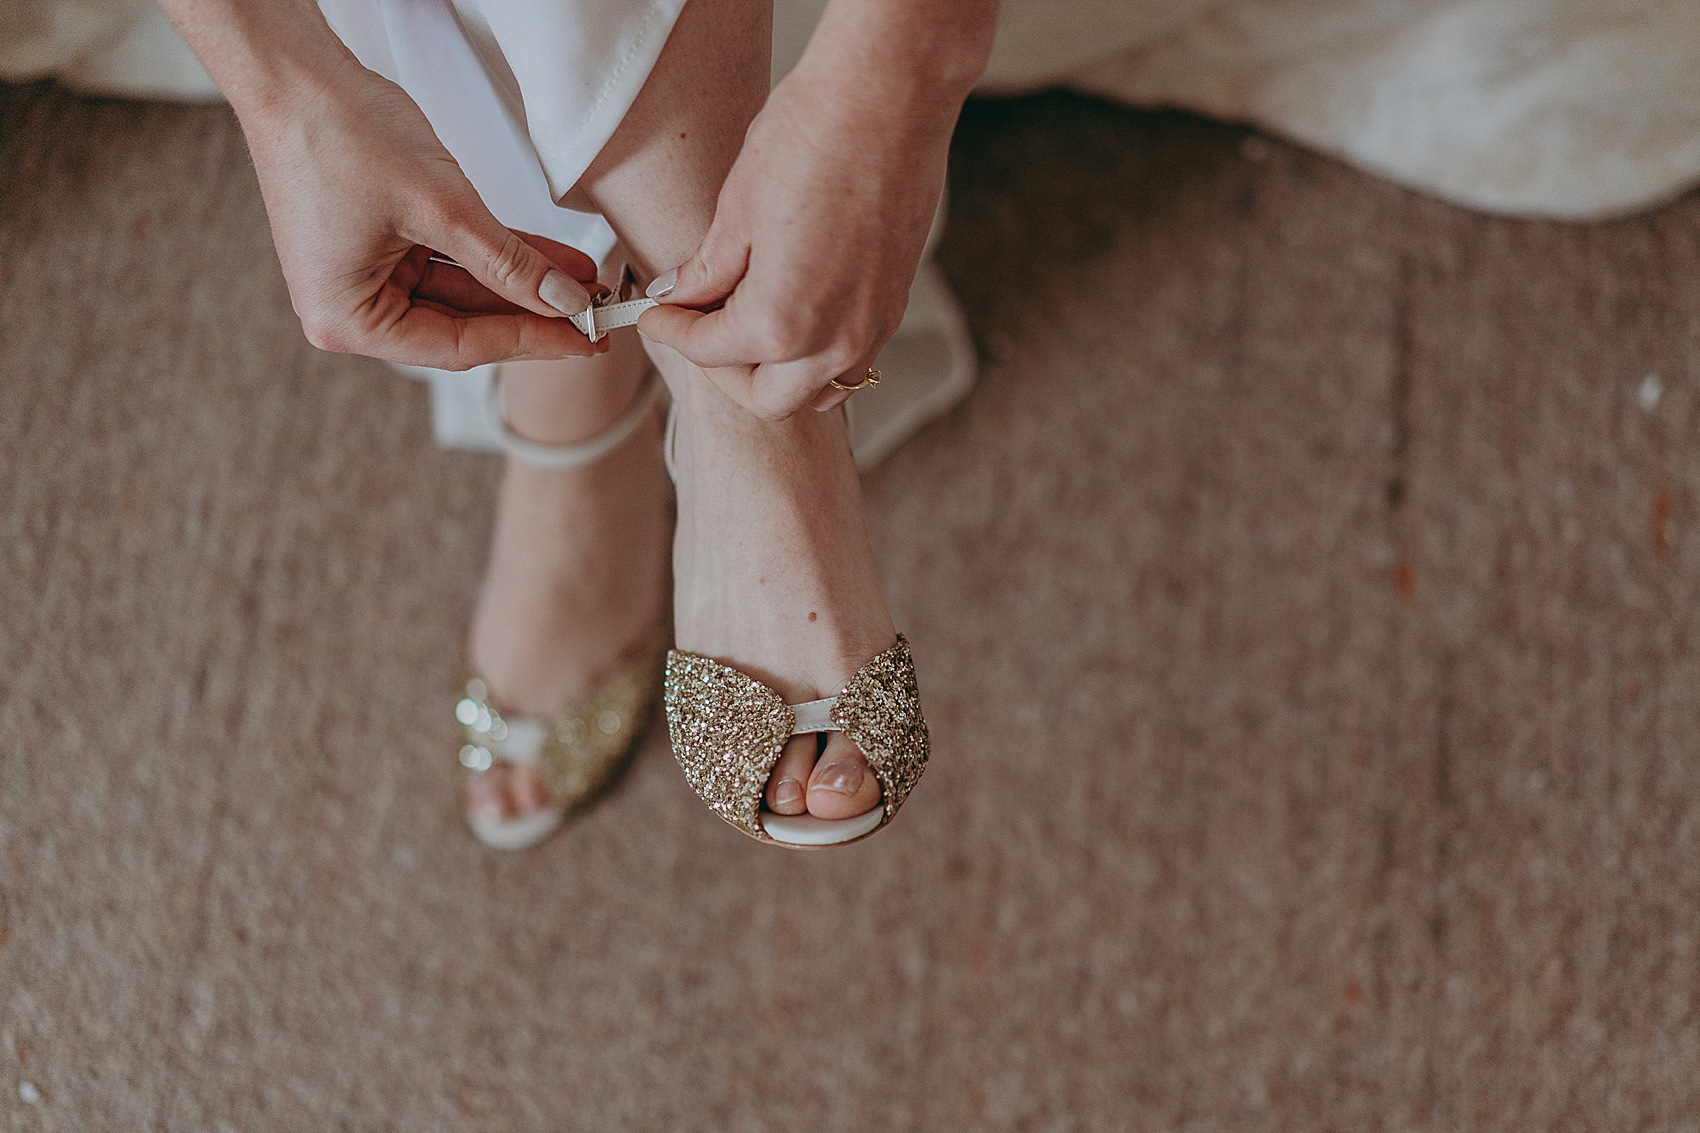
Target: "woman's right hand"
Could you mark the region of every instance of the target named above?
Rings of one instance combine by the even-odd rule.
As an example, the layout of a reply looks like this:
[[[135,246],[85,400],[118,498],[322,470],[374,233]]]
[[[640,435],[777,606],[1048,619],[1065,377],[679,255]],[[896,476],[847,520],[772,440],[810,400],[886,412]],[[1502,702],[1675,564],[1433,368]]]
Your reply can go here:
[[[397,86],[362,68],[350,67],[332,85],[241,115],[293,305],[308,338],[317,348],[451,370],[511,359],[553,358],[601,353],[607,344],[592,344],[565,316],[585,310],[597,267],[588,256],[565,245],[508,229],[495,220],[413,101]],[[431,258],[434,251],[452,259],[458,266]]]

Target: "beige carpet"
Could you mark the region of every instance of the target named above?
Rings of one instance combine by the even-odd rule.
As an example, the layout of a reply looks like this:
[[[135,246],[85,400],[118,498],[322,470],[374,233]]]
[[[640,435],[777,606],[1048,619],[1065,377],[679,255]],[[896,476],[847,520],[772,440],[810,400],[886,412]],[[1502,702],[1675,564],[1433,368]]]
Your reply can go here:
[[[1698,1130],[1700,1117],[1700,200],[1592,229],[1474,217],[1237,129],[1056,97],[972,107],[959,136],[944,264],[966,301],[986,364],[977,394],[868,480],[875,540],[899,622],[914,639],[936,744],[934,768],[894,828],[839,854],[792,855],[747,843],[690,796],[657,728],[625,785],[566,835],[518,859],[483,853],[457,823],[445,715],[487,528],[496,461],[432,449],[423,390],[369,362],[313,352],[294,326],[240,137],[227,112],[85,101],[39,86],[0,90],[0,1128],[7,1130],[815,1130]]]

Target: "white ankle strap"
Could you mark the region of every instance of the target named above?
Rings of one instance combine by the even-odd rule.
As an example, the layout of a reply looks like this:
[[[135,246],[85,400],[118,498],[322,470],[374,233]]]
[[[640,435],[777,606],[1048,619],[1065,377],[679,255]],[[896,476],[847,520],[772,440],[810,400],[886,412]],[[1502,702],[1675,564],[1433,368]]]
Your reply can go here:
[[[643,312],[657,305],[656,300],[641,297],[636,299],[610,303],[600,306],[595,303],[581,314],[570,316],[570,321],[594,343],[610,331],[635,325]]]
[[[614,286],[593,298],[589,308],[577,315],[570,316],[570,321],[594,343],[610,331],[636,325],[643,312],[657,305],[656,301],[641,295],[633,295],[638,290],[636,277],[629,263],[622,267]]]
[[[528,439],[515,432],[507,421],[501,389],[500,369],[489,381],[488,410],[504,450],[528,464],[544,468],[559,469],[578,467],[594,461],[611,452],[631,436],[643,422],[662,393],[663,385],[658,375],[652,370],[627,412],[602,433],[586,441],[568,444],[549,444]]]

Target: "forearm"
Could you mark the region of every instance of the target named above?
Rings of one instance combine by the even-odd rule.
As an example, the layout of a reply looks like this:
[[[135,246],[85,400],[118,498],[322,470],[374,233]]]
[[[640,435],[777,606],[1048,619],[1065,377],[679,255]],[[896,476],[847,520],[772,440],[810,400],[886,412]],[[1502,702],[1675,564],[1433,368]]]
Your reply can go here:
[[[358,62],[330,29],[314,0],[157,0],[249,130],[363,73]]]
[[[988,64],[999,0],[831,0],[799,68],[824,78],[867,102],[870,111],[945,117],[953,124],[962,103]]]

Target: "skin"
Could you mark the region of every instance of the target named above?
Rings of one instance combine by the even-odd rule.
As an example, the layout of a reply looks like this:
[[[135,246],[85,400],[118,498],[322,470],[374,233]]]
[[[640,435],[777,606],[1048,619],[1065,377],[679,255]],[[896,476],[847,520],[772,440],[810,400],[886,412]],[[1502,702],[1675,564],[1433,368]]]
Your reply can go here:
[[[565,319],[586,307],[596,265],[577,250],[505,228],[494,219],[405,91],[360,66],[330,30],[310,0],[166,0],[165,9],[229,100],[248,140],[291,299],[308,339],[319,348],[453,370],[510,359],[586,356],[601,353]],[[459,261],[465,271],[428,263],[433,250]]]
[[[499,493],[489,561],[470,633],[469,660],[507,710],[544,719],[590,694],[600,680],[624,658],[646,645],[671,600],[666,558],[673,531],[672,489],[660,459],[661,428],[659,412],[625,444],[602,459],[575,469],[541,469],[510,458]],[[507,416],[525,435],[541,441],[568,443],[595,436],[623,414],[647,376],[648,365],[635,335],[622,334],[600,358],[503,364],[502,375]],[[492,820],[521,815],[548,803],[547,791],[535,770],[499,764],[468,781],[467,807]]]
[[[973,0],[942,2],[839,0],[829,6],[803,58],[757,113],[719,194],[711,226],[693,254],[651,290],[669,305],[645,315],[639,329],[704,368],[726,394],[761,417],[779,420],[807,406],[835,408],[850,396],[827,385],[835,377],[853,386],[900,323],[926,235],[943,191],[948,143],[963,101],[988,55],[996,4]],[[711,314],[692,310],[725,303]]]
[[[605,214],[665,305],[645,315],[639,329],[679,413],[674,615],[679,648],[713,655],[761,679],[793,702],[830,694],[895,636],[873,568],[835,377],[853,384],[897,326],[942,187],[950,129],[988,54],[996,0],[833,0],[801,64],[769,97],[766,89],[770,10],[764,0],[691,0],[627,118],[573,191]],[[593,266],[572,250],[499,226],[403,92],[353,62],[308,0],[164,0],[164,5],[235,107],[250,142],[292,299],[309,339],[321,347],[452,369],[503,360],[510,423],[529,437],[566,441],[597,434],[627,406],[641,371],[616,357],[561,361],[598,353],[561,315],[582,307]],[[601,466],[548,472],[510,462],[472,645],[474,663],[511,709],[545,716],[586,691],[653,623],[666,518],[652,431],[643,430]],[[792,740],[768,784],[768,803],[777,811],[846,818],[875,806],[879,790],[855,746],[838,734]],[[501,768],[474,781],[468,805],[508,816],[542,804],[541,784]],[[429,263],[430,250],[451,255],[465,271]]]

